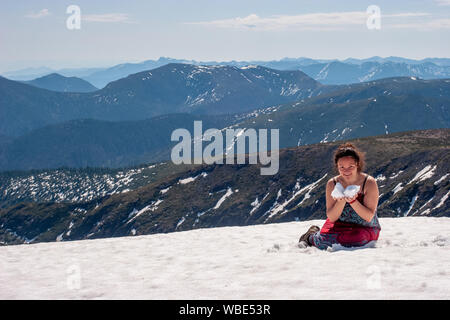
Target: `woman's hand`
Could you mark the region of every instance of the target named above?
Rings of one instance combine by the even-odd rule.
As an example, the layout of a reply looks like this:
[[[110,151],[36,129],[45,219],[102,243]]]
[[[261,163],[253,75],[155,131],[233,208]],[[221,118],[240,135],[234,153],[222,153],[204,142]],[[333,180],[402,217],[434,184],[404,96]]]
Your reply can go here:
[[[347,201],[346,200],[346,198],[345,197],[341,198],[338,198],[332,197],[332,199],[340,203]]]

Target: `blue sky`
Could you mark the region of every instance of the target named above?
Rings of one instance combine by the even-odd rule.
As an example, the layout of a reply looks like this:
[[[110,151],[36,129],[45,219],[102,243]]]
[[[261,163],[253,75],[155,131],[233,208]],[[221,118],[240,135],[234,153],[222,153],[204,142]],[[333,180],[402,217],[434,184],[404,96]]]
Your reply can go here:
[[[220,0],[173,0],[155,1],[133,0],[121,1],[101,0],[93,1],[15,0],[2,0],[0,14],[0,73],[28,67],[48,66],[54,68],[107,66],[124,62],[135,62],[158,58],[162,56],[183,59],[226,61],[233,60],[278,60],[284,57],[304,57],[328,59],[363,58],[374,56],[398,56],[416,59],[428,57],[450,57],[450,0],[369,1],[271,0]],[[67,15],[66,10],[69,5],[78,5],[81,10],[81,29],[69,30],[66,26]],[[368,17],[366,10],[369,5],[379,6],[381,13],[381,29],[369,30],[366,24]]]

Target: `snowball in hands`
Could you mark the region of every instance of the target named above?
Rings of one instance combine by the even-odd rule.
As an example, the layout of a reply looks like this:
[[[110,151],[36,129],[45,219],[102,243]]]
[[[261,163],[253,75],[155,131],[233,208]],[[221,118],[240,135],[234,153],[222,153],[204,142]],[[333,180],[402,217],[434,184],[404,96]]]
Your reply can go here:
[[[352,197],[356,196],[360,189],[360,186],[358,185],[350,185],[349,187],[348,185],[344,192],[344,195],[349,198],[354,198]]]
[[[334,198],[344,198],[344,191],[345,191],[342,185],[338,182],[335,186],[333,192],[332,190],[331,196]]]
[[[352,198],[358,193],[360,189],[360,185],[350,185],[345,188],[338,182],[335,187],[331,194],[332,197],[336,199],[340,199],[345,197]]]

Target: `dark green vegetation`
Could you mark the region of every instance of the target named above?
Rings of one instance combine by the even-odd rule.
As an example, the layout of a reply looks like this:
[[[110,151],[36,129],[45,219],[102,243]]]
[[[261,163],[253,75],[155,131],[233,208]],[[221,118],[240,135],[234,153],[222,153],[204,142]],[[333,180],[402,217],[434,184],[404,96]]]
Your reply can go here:
[[[171,133],[178,128],[185,128],[193,133],[194,120],[201,120],[205,128],[221,128],[236,122],[236,117],[229,115],[216,116],[212,115],[170,114],[155,117],[147,120],[112,122],[88,119],[74,120],[37,129],[16,139],[10,144],[5,143],[3,148],[0,152],[0,168],[4,170],[20,170],[68,167],[78,168],[87,167],[106,167],[115,168],[127,166],[134,166],[144,163],[155,162],[170,159],[171,148],[177,141],[171,142]]]

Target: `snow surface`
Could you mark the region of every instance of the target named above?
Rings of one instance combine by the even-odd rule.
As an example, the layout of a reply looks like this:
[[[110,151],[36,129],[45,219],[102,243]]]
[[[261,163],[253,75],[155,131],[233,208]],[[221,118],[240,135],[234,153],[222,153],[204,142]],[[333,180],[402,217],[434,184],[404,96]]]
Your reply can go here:
[[[338,246],[328,251],[311,247],[302,249],[297,246],[298,237],[313,224],[321,226],[325,220],[318,220],[238,227],[212,228],[162,234],[91,240],[45,243],[0,247],[0,299],[450,299],[450,236],[450,218],[422,217],[403,217],[399,218],[379,218],[382,229],[378,242],[365,248],[346,248]]]

